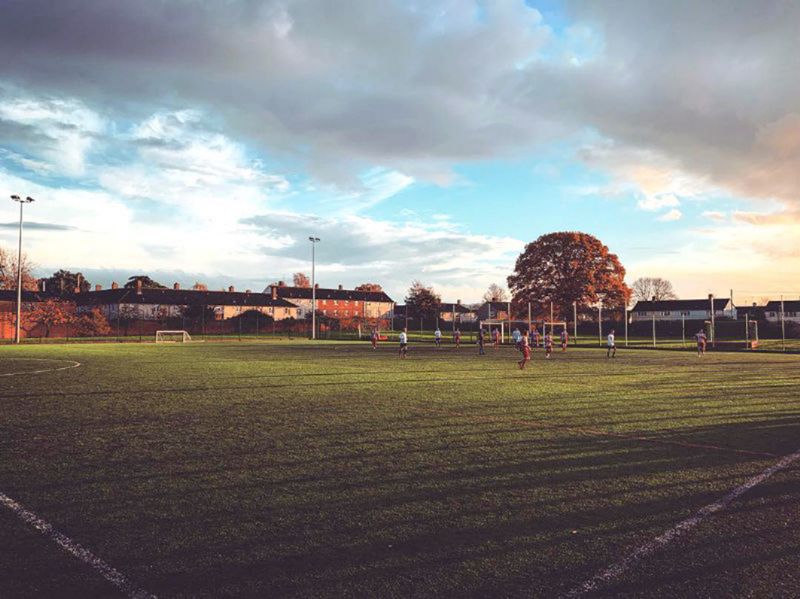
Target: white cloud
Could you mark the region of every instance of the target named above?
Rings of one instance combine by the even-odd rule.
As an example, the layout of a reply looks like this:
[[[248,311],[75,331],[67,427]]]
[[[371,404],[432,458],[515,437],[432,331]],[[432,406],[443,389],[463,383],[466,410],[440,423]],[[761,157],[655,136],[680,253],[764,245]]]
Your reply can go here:
[[[638,201],[637,205],[640,209],[648,211],[657,211],[667,207],[675,207],[680,205],[680,200],[675,195],[667,193],[668,194],[660,194],[646,197]],[[670,212],[677,212],[675,209]]]
[[[0,127],[0,142],[21,146],[30,156],[26,157],[16,153],[7,154],[12,160],[23,167],[40,173],[49,172],[73,176],[85,175],[86,157],[98,135],[106,131],[106,123],[103,118],[76,99],[50,99],[36,98],[20,94],[16,90],[3,86],[0,79],[0,122],[13,123],[23,135],[14,135],[5,140]]]
[[[661,222],[670,222],[680,220],[682,217],[682,212],[679,210],[674,208],[658,217],[657,220]]]
[[[724,221],[726,217],[725,213],[718,211],[704,211],[702,214],[703,217],[717,222]]]

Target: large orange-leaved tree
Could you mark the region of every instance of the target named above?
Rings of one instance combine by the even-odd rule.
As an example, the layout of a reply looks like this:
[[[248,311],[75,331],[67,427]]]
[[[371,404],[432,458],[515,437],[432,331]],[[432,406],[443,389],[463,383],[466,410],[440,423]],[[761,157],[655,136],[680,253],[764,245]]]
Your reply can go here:
[[[578,312],[587,312],[601,300],[605,310],[621,311],[628,302],[631,292],[624,280],[625,270],[618,258],[600,240],[589,234],[578,232],[557,232],[544,235],[527,245],[516,261],[514,273],[507,278],[515,313],[526,314],[529,301],[536,316],[549,315],[550,302],[553,303],[555,316],[568,320],[573,314],[573,302],[577,302]]]

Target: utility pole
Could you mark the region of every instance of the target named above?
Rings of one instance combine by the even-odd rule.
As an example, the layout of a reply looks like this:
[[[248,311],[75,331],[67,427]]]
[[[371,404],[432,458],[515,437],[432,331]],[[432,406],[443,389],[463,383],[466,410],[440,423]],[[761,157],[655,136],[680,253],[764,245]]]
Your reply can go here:
[[[19,344],[21,341],[21,313],[22,291],[22,264],[23,266],[22,249],[23,221],[23,208],[24,204],[35,202],[35,200],[29,196],[23,199],[18,195],[12,195],[11,199],[19,203],[20,207],[19,232],[17,266],[17,298],[16,315],[15,338],[15,343]]]
[[[573,301],[573,306],[574,330],[574,343],[577,343],[578,335],[577,309],[577,301]]]
[[[714,294],[709,294],[710,307],[711,315],[711,338],[712,346],[716,347],[715,346],[715,319],[714,298]]]
[[[311,281],[312,291],[312,339],[316,339],[316,296],[315,273],[315,246],[320,240],[320,238],[312,236],[307,237],[312,244],[312,277]]]
[[[598,304],[598,333],[599,345],[602,346],[602,298],[600,298]]]

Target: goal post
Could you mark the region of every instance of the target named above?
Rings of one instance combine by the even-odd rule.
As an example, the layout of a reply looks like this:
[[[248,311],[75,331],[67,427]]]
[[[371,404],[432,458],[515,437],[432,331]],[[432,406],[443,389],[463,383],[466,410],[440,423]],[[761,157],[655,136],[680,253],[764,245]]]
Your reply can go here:
[[[191,337],[185,330],[160,330],[155,332],[155,343],[183,343],[191,341]]]

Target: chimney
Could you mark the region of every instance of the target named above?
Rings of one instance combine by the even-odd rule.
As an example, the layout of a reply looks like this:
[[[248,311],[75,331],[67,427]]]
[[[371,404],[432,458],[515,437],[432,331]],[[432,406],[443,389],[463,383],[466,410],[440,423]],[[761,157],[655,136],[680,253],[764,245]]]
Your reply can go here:
[[[118,289],[119,287],[118,283],[116,282],[112,282],[111,287],[111,289]]]
[[[98,292],[102,290],[102,286],[100,284],[96,284],[95,287],[95,291]]]
[[[39,280],[39,282],[40,292],[44,293],[48,290],[46,288],[47,280],[43,278]]]
[[[339,284],[338,287],[339,290],[343,290],[343,285],[341,284]]]
[[[277,287],[273,286],[270,286],[271,296],[272,300],[277,300]]]
[[[249,295],[251,292],[251,290],[250,289],[246,289],[245,292],[245,293]]]
[[[279,287],[285,287],[285,282],[283,281],[279,281],[278,284]]]
[[[315,283],[314,288],[318,290],[319,288],[319,284],[317,283]]]
[[[142,295],[142,283],[141,279],[136,279],[136,294],[138,295]]]
[[[459,299],[458,298],[456,304],[460,306],[461,304],[461,300]]]
[[[180,290],[180,284],[177,282],[176,281],[173,285],[173,289],[176,290]]]
[[[235,292],[235,287],[231,285],[228,289],[228,292],[231,293]]]

